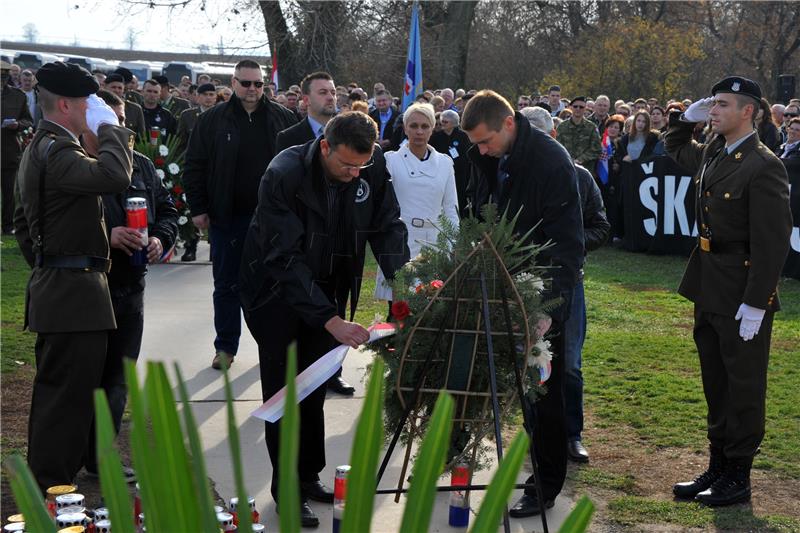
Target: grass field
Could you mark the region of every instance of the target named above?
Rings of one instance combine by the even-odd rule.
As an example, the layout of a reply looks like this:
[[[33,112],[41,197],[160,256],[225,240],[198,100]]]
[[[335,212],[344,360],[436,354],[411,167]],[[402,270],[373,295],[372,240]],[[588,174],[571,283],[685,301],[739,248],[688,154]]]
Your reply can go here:
[[[714,511],[693,504],[675,503],[667,495],[676,475],[668,461],[695,457],[701,464],[705,448],[705,403],[702,393],[697,356],[691,336],[692,305],[674,292],[685,265],[685,258],[634,254],[606,247],[590,254],[586,269],[588,332],[583,354],[587,427],[585,442],[593,456],[590,465],[571,469],[569,482],[576,491],[587,492],[601,505],[597,521],[611,524],[608,531],[680,531],[695,527],[728,531],[800,531],[800,513],[797,509],[797,489],[800,485],[800,417],[798,357],[800,353],[800,281],[781,280],[780,291],[783,310],[776,314],[770,359],[766,436],[754,465],[759,477],[754,486],[779,487],[783,499],[754,498],[753,508],[739,507]],[[34,335],[22,331],[25,286],[29,273],[13,239],[4,239],[2,246],[2,378],[10,378],[20,364],[32,364]],[[385,303],[373,300],[376,264],[371,257],[366,266],[357,318],[361,324],[369,324],[376,315],[386,316]],[[659,462],[664,479],[651,479],[655,474],[642,465],[616,467],[604,458],[615,454]],[[662,524],[662,528],[650,529],[651,524]]]

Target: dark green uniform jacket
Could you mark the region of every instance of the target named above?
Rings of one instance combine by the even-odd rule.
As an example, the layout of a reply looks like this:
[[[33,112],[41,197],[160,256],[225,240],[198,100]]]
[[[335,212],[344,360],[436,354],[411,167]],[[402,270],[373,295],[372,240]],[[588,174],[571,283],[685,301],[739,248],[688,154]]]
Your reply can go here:
[[[777,292],[777,284],[789,250],[792,219],[790,208],[788,179],[784,164],[759,140],[757,132],[713,165],[701,177],[704,166],[725,146],[725,139],[720,136],[707,145],[692,140],[693,124],[681,121],[678,113],[672,113],[665,141],[666,151],[678,164],[695,173],[697,225],[700,236],[711,237],[712,251],[707,253],[696,246],[690,258],[678,292],[695,303],[702,310],[733,318],[742,302],[757,309],[776,311],[780,308]],[[749,253],[716,253],[713,247],[725,248],[730,243],[741,243],[749,249]]]
[[[112,305],[105,273],[63,268],[45,268],[34,266],[34,256],[39,252],[34,242],[41,228],[39,217],[40,169],[45,162],[44,249],[45,255],[66,256],[91,256],[109,258],[109,244],[103,213],[102,194],[125,192],[131,183],[133,133],[124,127],[105,124],[100,126],[98,133],[99,146],[97,159],[89,156],[70,132],[54,122],[42,119],[33,140],[23,154],[17,178],[18,200],[15,218],[16,237],[27,261],[33,268],[27,290],[26,303],[26,324],[32,332],[44,333],[109,330],[116,327]]]

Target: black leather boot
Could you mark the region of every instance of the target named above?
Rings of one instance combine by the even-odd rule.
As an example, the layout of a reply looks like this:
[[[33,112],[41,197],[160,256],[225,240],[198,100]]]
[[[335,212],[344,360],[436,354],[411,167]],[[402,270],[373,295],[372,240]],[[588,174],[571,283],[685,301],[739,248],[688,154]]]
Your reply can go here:
[[[701,492],[710,488],[713,483],[719,479],[723,472],[725,467],[726,461],[724,454],[721,448],[710,446],[709,449],[710,454],[709,465],[706,471],[696,477],[693,481],[676,483],[673,487],[673,493],[677,498],[686,499],[693,499]]]
[[[725,506],[750,501],[751,495],[750,474],[752,463],[752,458],[726,459],[726,465],[723,474],[706,490],[699,493],[695,499],[699,502],[709,506]]]
[[[182,257],[181,256],[181,261],[186,262],[191,262],[196,260],[196,252],[198,243],[197,239],[192,241],[187,241],[186,244],[185,251]]]

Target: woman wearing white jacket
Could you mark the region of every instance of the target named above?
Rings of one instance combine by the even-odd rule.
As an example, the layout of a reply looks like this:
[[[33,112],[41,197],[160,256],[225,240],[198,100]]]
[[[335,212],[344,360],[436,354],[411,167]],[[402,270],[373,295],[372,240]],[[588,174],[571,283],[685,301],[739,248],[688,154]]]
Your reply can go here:
[[[438,236],[438,218],[442,213],[457,227],[459,223],[458,205],[453,162],[447,155],[439,153],[428,144],[435,125],[434,108],[429,104],[412,104],[403,115],[403,125],[408,141],[399,150],[385,154],[386,163],[401,210],[401,217],[408,230],[408,245],[412,259],[419,253],[424,243],[435,243]],[[379,299],[388,300],[391,311],[392,291],[379,268],[377,275],[375,296]]]

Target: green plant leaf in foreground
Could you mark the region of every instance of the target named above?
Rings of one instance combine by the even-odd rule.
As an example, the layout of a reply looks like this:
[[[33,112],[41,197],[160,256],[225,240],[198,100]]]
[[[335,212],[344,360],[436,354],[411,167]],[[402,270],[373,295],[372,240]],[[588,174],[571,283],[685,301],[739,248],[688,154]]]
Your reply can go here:
[[[477,516],[471,531],[475,532],[490,531],[495,531],[505,509],[509,496],[515,485],[517,476],[522,464],[529,445],[529,437],[523,431],[519,431],[513,440],[509,449],[499,466],[485,494]]]
[[[367,388],[367,392],[355,434],[353,447],[351,451],[351,468],[347,481],[347,497],[341,529],[341,533],[362,533],[370,530],[374,501],[378,459],[383,441],[383,387],[385,362],[378,356],[374,363]]]
[[[159,478],[156,490],[158,501],[164,512],[158,515],[159,522],[152,521],[150,517],[151,511],[150,507],[145,508],[145,524],[148,530],[157,531],[201,531],[199,501],[194,497],[188,457],[177,412],[175,400],[163,362],[148,362],[145,386],[149,418],[152,426],[152,437],[155,447],[155,459]]]
[[[450,441],[454,403],[452,399],[446,392],[442,391],[439,395],[413,470],[413,478],[405,507],[400,531],[411,533],[428,530],[430,520],[436,496],[436,482],[441,475]]]
[[[234,411],[233,398],[227,367],[224,367],[224,383],[226,398],[228,421],[229,444],[233,466],[234,477],[238,499],[238,506],[237,510],[238,522],[238,530],[250,532],[252,530],[250,509],[248,503],[248,493],[245,486],[244,479],[241,456],[241,450],[239,442],[239,434]]]
[[[296,343],[292,343],[288,349],[286,361],[286,390],[284,414],[279,423],[279,466],[279,505],[280,531],[284,533],[296,533],[300,531],[299,484],[297,473],[298,467],[299,445],[299,406],[296,400],[296,384],[297,352]]]
[[[594,505],[590,499],[584,495],[578,502],[576,506],[562,524],[559,533],[581,533],[587,530],[595,509]]]
[[[196,424],[189,402],[189,396],[177,362],[174,366],[175,373],[178,383],[178,388],[181,401],[185,430],[188,437],[192,459],[191,463],[194,477],[193,485],[194,489],[194,495],[199,503],[200,509],[200,521],[204,532],[211,533],[217,533],[219,526],[213,510],[214,504],[206,471],[203,450]]]
[[[27,530],[39,533],[56,533],[56,527],[45,507],[41,492],[26,462],[20,455],[14,454],[7,459],[6,466],[12,491],[18,506],[25,518]]]
[[[115,432],[105,391],[97,388],[94,392],[97,457],[101,488],[104,502],[109,511],[109,518],[113,520],[115,533],[135,533],[131,500],[126,481],[123,474],[121,460],[118,452],[114,446]]]

